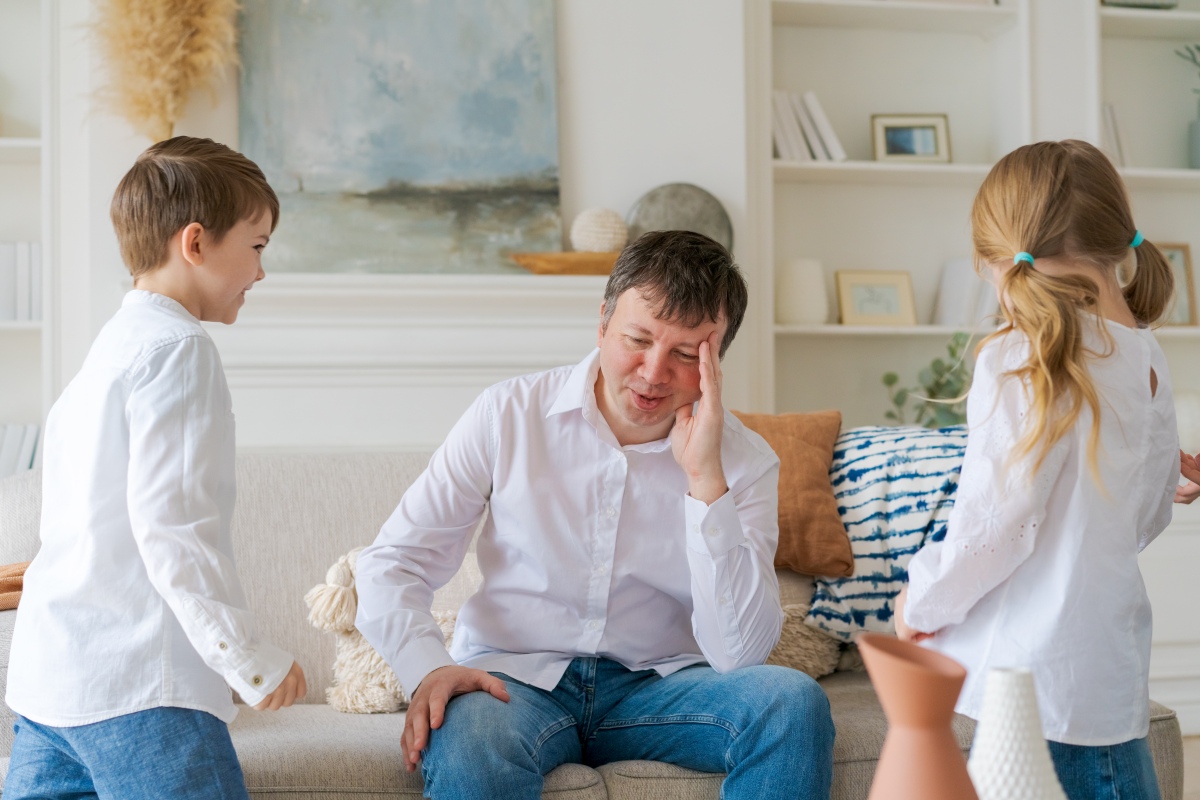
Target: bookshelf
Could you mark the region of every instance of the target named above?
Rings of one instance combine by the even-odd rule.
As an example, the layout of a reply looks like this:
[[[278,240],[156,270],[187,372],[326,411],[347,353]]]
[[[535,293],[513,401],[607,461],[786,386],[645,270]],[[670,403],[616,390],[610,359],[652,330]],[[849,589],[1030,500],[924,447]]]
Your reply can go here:
[[[49,81],[44,68],[46,31],[42,0],[8,0],[0,10],[0,242],[35,242],[43,244],[42,265],[46,265],[44,233],[46,218],[44,123],[44,95]],[[0,425],[11,423],[42,423],[48,404],[44,364],[47,354],[46,326],[40,321],[24,320],[0,320],[0,412]],[[41,317],[45,319],[45,294],[47,269],[43,266]]]

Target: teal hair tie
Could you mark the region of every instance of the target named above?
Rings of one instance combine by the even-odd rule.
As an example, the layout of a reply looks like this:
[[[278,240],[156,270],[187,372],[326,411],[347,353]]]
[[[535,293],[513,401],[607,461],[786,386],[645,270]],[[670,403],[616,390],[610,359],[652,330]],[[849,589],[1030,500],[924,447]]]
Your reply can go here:
[[[1133,239],[1130,245],[1131,248],[1136,248],[1144,242],[1144,237],[1141,231],[1137,230]]]
[[[1034,258],[1029,252],[1019,252],[1014,256],[1013,263],[1015,265],[1023,261],[1027,262],[1031,267],[1034,263]]]

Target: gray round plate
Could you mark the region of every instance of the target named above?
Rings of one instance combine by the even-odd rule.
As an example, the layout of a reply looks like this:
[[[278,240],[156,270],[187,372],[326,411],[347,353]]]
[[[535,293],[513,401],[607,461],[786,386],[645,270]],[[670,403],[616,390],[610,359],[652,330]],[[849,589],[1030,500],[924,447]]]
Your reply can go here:
[[[723,206],[712,194],[697,186],[685,183],[676,183],[659,186],[649,191],[638,200],[627,215],[630,243],[646,231],[667,230],[685,230],[700,233],[710,237],[728,249],[732,249],[733,233],[731,221]]]

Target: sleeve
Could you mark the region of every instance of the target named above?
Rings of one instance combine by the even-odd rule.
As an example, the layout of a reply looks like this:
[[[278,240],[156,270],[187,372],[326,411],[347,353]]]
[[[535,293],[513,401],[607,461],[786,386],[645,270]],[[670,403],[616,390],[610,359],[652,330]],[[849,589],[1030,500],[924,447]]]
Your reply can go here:
[[[447,583],[459,569],[491,494],[495,443],[489,394],[484,392],[466,412],[431,458],[430,464],[406,492],[372,545],[361,552],[356,566],[358,601],[356,624],[361,633],[393,669],[407,692],[412,694],[429,672],[455,663],[447,651],[442,634],[431,613],[434,591]]]
[[[780,636],[783,618],[773,560],[778,543],[778,458],[772,458],[761,465],[760,474],[744,488],[729,491],[709,506],[689,496],[684,498],[687,550],[691,576],[693,634],[709,664],[720,673],[765,662]]]
[[[1150,518],[1144,527],[1139,531],[1138,546],[1139,553],[1152,543],[1168,526],[1172,520],[1174,511],[1174,498],[1176,489],[1178,485],[1178,477],[1173,474],[1158,500]]]
[[[233,420],[219,357],[210,339],[192,335],[153,352],[131,372],[126,410],[130,447],[127,480],[127,502],[133,536],[153,587],[164,599],[200,657],[252,706],[258,704],[277,688],[292,667],[293,656],[256,636],[254,617],[248,609],[227,544],[222,548],[232,502],[234,445]]]
[[[949,625],[961,623],[976,603],[1010,576],[1032,553],[1054,484],[1065,464],[1070,445],[1069,437],[1063,437],[1050,449],[1036,474],[1031,474],[1037,453],[1018,460],[1009,457],[1021,431],[1029,403],[1025,386],[1017,379],[1003,376],[1004,345],[999,341],[980,354],[968,403],[968,440],[955,501],[944,541],[927,543],[909,562],[909,594],[904,612],[906,623],[916,631],[934,633]]]

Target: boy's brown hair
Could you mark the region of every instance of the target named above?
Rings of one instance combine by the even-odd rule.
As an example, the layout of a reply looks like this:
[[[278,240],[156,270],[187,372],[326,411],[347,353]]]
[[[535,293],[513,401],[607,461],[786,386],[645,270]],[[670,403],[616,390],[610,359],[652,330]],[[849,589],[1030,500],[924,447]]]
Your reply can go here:
[[[264,211],[272,215],[272,232],[278,222],[280,210],[278,198],[255,163],[241,154],[210,139],[179,136],[155,144],[142,153],[120,182],[113,197],[110,213],[124,261],[134,279],[166,264],[168,243],[174,234],[193,222],[200,223],[217,243],[242,219],[257,220]]]

